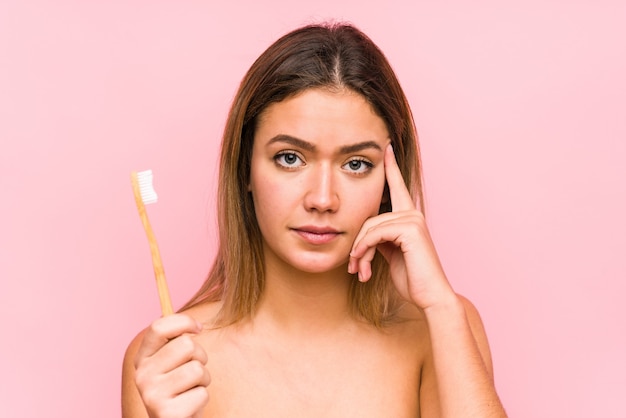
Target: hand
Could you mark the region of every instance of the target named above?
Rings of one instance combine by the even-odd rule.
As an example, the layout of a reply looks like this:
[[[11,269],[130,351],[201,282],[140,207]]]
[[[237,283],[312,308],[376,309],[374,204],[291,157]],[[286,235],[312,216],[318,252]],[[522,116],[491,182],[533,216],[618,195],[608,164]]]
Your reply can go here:
[[[379,250],[389,264],[391,278],[397,290],[402,298],[413,303],[419,307],[425,309],[455,294],[446,278],[427,228],[423,214],[416,207],[407,189],[396,161],[390,144],[385,151],[384,161],[387,183],[389,187],[392,211],[370,218],[365,222],[357,236],[350,255],[348,270],[351,274],[358,273],[359,281],[366,282],[371,278],[371,262],[376,252]]]
[[[207,387],[210,382],[210,376],[205,367],[208,359],[206,353],[190,334],[196,334],[201,331],[201,325],[189,316],[181,314],[175,314],[158,319],[148,328],[135,358],[136,384],[149,416],[153,418],[201,418],[203,408],[208,402]]]

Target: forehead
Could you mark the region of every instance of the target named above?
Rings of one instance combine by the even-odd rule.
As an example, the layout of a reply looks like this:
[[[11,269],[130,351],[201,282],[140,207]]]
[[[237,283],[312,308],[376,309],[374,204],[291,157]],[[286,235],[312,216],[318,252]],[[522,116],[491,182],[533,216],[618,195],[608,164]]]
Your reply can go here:
[[[342,142],[376,140],[383,141],[388,138],[388,133],[385,123],[363,96],[350,90],[307,89],[303,92],[280,102],[270,104],[261,114],[256,127],[255,141],[266,142],[276,135],[287,134],[308,141],[328,140]]]

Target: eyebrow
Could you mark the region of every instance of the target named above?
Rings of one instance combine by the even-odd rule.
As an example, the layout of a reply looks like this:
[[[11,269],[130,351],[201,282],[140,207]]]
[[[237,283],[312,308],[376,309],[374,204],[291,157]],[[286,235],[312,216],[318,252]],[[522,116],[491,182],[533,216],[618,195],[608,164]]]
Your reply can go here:
[[[268,142],[268,146],[274,143],[279,142],[286,143],[311,152],[316,150],[316,146],[313,144],[299,138],[284,134],[279,134],[274,137]],[[367,149],[374,149],[382,152],[381,146],[377,143],[373,141],[364,141],[357,143],[340,147],[339,150],[339,154],[348,154]]]

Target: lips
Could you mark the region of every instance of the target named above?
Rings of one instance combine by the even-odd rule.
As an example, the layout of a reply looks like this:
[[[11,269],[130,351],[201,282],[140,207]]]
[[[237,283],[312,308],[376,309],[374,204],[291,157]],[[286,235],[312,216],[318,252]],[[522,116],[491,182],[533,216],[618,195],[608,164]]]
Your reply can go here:
[[[293,228],[292,229],[295,233],[306,242],[310,244],[317,245],[325,244],[330,242],[334,240],[343,233],[340,232],[334,229],[335,228],[320,226],[301,226],[303,227]]]

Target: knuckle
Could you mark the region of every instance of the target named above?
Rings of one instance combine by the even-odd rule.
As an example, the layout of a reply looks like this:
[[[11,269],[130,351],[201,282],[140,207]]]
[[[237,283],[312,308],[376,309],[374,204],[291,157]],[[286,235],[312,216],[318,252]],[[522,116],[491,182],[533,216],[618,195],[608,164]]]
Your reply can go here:
[[[416,221],[413,223],[413,227],[416,232],[421,233],[425,233],[427,230],[427,226],[424,218],[422,217],[418,217]]]
[[[424,215],[421,211],[417,210],[414,210],[412,214],[415,220],[415,222],[422,224],[425,224],[425,219]]]
[[[199,386],[192,389],[195,400],[196,401],[198,405],[203,406],[207,404],[210,398],[208,390],[203,387]]]
[[[175,418],[180,416],[179,412],[177,407],[171,403],[167,403],[169,404],[164,405],[159,416],[162,418]]]
[[[197,360],[204,365],[206,365],[208,362],[208,357],[205,350],[201,348],[200,348],[196,357]]]
[[[133,364],[136,372],[142,368],[145,362],[145,358],[142,356],[136,355],[133,361]]]
[[[165,333],[165,328],[162,320],[160,319],[151,323],[148,330],[149,333],[159,336],[163,336]]]
[[[154,409],[161,407],[163,397],[159,393],[157,389],[153,387],[144,389],[141,393],[141,396],[145,404],[151,408]]]
[[[183,335],[177,338],[178,347],[177,347],[180,351],[181,355],[185,356],[187,358],[192,358],[193,354],[196,349],[196,344],[192,338],[188,335]]]
[[[196,360],[191,360],[188,364],[186,373],[189,379],[195,381],[201,381],[205,374],[205,368],[200,362]]]
[[[137,387],[141,390],[146,386],[146,384],[150,382],[151,380],[147,374],[142,368],[136,370],[135,377],[135,383]]]

